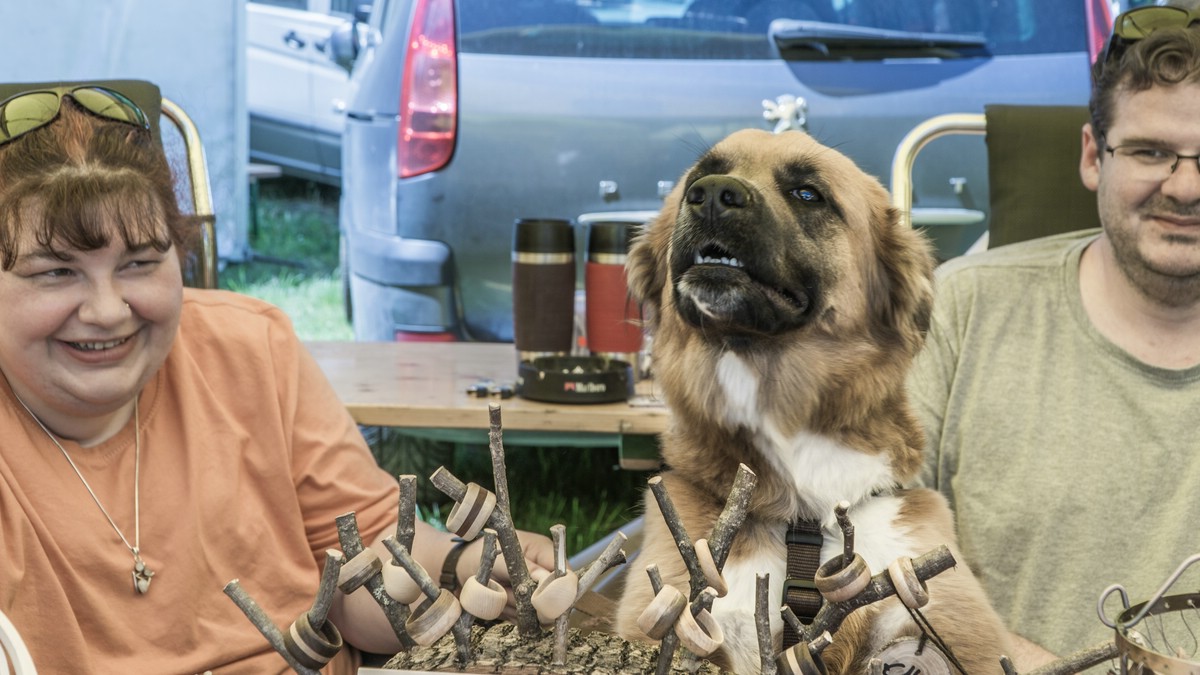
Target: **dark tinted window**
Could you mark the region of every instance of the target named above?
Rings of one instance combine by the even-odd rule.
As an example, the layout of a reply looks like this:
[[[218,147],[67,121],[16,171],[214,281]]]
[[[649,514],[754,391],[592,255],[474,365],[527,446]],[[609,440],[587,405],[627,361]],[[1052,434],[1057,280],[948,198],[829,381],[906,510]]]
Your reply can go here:
[[[948,58],[981,54],[1014,54],[1080,51],[1086,50],[1084,0],[743,0],[459,0],[460,47],[463,52],[531,55],[642,58],[759,59],[780,56],[811,59],[882,58],[934,56]],[[775,24],[776,30],[789,37],[774,42],[768,32],[775,20],[792,20]]]
[[[373,0],[330,0],[330,12],[352,16],[357,9],[364,8],[368,8],[373,4]]]

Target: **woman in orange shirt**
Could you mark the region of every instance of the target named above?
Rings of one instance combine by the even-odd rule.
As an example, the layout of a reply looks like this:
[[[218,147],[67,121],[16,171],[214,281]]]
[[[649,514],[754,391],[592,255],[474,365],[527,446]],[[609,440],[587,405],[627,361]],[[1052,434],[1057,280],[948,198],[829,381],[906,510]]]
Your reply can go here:
[[[142,112],[120,93],[97,87],[27,93],[0,103],[0,454],[0,610],[14,622],[42,672],[280,673],[289,667],[222,590],[235,577],[278,625],[286,626],[313,603],[327,549],[339,548],[335,517],[353,510],[362,536],[390,560],[379,540],[395,530],[399,488],[396,479],[378,468],[360,433],[280,309],[227,291],[183,289],[179,257],[187,222],[176,203],[170,170]],[[348,644],[375,653],[397,652],[401,645],[377,604],[362,591],[337,597],[330,617]],[[453,545],[450,536],[418,521],[413,555],[428,570],[439,570]],[[534,573],[553,566],[552,544],[545,536],[522,535],[528,564]],[[342,650],[325,672],[353,672],[358,663],[352,650]],[[457,567],[465,579],[482,546],[472,545]]]

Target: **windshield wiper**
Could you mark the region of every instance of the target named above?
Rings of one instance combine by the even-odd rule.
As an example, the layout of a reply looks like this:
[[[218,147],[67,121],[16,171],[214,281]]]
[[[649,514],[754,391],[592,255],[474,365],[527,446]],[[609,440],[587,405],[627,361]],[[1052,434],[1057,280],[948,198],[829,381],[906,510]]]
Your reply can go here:
[[[831,57],[834,52],[852,52],[861,51],[894,54],[898,56],[913,56],[913,52],[924,53],[934,52],[977,51],[987,47],[987,39],[980,35],[924,32],[913,32],[801,20],[779,19],[771,23],[770,36],[780,50],[812,50]]]

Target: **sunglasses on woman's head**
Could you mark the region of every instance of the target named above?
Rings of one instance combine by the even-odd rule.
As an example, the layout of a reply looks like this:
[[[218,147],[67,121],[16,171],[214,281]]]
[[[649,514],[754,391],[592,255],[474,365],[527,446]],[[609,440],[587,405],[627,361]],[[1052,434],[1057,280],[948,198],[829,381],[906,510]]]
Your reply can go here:
[[[1200,13],[1180,7],[1172,6],[1144,6],[1127,11],[1119,15],[1114,22],[1113,32],[1099,60],[1105,65],[1121,56],[1129,45],[1148,36],[1157,30],[1167,28],[1186,28],[1196,21],[1200,20]]]
[[[57,118],[64,97],[69,96],[81,107],[94,115],[147,129],[151,128],[149,118],[132,100],[116,91],[100,86],[74,86],[22,92],[0,102],[0,145],[10,142],[30,132],[45,126]]]

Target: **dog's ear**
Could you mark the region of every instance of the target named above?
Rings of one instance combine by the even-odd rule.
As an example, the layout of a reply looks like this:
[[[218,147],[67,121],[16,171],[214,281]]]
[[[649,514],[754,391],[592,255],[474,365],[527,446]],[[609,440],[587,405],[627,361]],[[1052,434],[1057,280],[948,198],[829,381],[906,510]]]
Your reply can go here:
[[[660,213],[646,225],[631,245],[626,265],[627,285],[631,296],[641,304],[645,324],[652,330],[657,327],[660,306],[669,268],[668,259],[671,235],[675,222],[678,209],[678,197],[674,192],[665,201]]]
[[[878,228],[876,255],[880,279],[867,287],[874,289],[870,296],[871,311],[880,320],[875,324],[886,333],[880,337],[901,343],[909,354],[915,355],[923,344],[929,326],[933,303],[933,273],[936,263],[930,242],[924,234],[902,224],[898,210],[890,206],[881,206],[873,210],[874,226]]]

